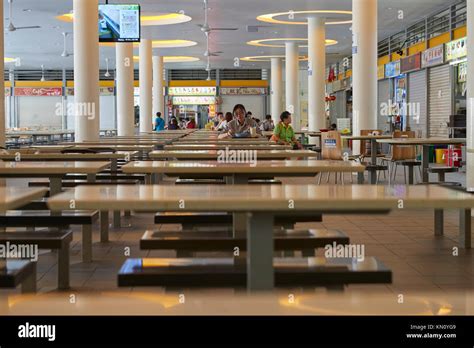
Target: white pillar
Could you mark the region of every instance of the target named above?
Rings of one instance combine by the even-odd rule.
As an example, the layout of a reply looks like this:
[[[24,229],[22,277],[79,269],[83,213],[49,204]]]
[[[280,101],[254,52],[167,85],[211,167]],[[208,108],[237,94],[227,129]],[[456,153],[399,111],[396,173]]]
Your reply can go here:
[[[467,48],[468,52],[467,56],[468,58],[467,62],[468,66],[467,75],[467,129],[466,138],[467,144],[466,148],[467,152],[466,158],[467,162],[466,181],[467,190],[474,191],[474,151],[474,139],[474,0],[467,0]]]
[[[276,125],[280,120],[280,116],[282,112],[281,108],[282,102],[282,91],[283,87],[282,68],[282,59],[274,57],[275,58],[271,58],[271,110],[272,118],[275,124]]]
[[[164,104],[163,87],[164,89],[163,80],[163,73],[164,65],[162,56],[153,56],[153,115],[156,115],[157,112],[161,112],[163,116],[163,119],[166,119],[164,111]]]
[[[5,97],[4,92],[5,94],[4,82],[0,89],[0,146],[5,147],[6,138],[5,129],[6,120],[5,115]],[[0,71],[3,72],[4,70],[4,26],[2,25],[0,29]],[[3,0],[0,0],[0,16],[3,24]],[[4,80],[2,77],[2,83]]]
[[[98,10],[98,0],[74,0],[73,4],[74,18],[74,78],[75,100],[75,138],[77,142],[92,140],[98,140],[99,136],[100,115],[99,100],[99,42],[97,26]]]
[[[353,23],[352,27],[353,39],[353,65],[352,70],[353,92],[353,135],[360,135],[360,131],[366,129],[376,129],[377,125],[377,96],[378,98],[377,87],[377,0],[353,0],[352,4],[353,8]],[[353,150],[355,154],[359,154],[360,150],[360,143],[355,141]]]
[[[300,130],[301,128],[300,122],[301,116],[300,117],[299,96],[299,89],[298,76],[299,72],[298,49],[298,45],[294,42],[285,42],[285,51],[286,55],[285,60],[285,72],[286,86],[285,84],[286,92],[286,110],[292,114],[292,125],[295,130]]]
[[[308,64],[309,68],[308,75],[308,131],[318,131],[326,127],[325,104],[325,64],[326,66],[325,51],[326,47],[325,42],[326,33],[325,32],[325,19],[320,17],[312,17],[308,19]]]
[[[117,111],[117,134],[120,136],[130,136],[135,134],[134,117],[134,74],[133,51],[133,43],[116,43],[116,77],[117,89],[116,93]]]
[[[151,132],[152,130],[153,117],[152,102],[152,41],[147,39],[141,39],[139,50],[140,61],[139,64],[139,73],[140,95],[140,132]]]

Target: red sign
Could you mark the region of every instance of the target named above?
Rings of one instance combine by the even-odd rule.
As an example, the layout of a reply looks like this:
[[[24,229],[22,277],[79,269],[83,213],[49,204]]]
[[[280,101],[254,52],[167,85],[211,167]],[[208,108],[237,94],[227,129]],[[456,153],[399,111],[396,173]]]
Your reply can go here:
[[[421,54],[417,53],[406,58],[402,58],[400,64],[400,70],[401,74],[413,71],[420,70],[421,68]]]
[[[24,87],[16,87],[18,88],[14,88],[14,95],[17,96],[62,96],[62,88],[58,87],[59,88],[44,88]]]

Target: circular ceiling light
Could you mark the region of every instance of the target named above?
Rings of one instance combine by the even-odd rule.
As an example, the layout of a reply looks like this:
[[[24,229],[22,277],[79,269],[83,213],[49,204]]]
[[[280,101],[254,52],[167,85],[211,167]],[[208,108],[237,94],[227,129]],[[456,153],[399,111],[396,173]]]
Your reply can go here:
[[[152,47],[155,48],[172,48],[189,47],[197,45],[197,42],[192,41],[188,40],[174,39],[172,40],[153,40],[152,43]],[[99,45],[105,47],[115,47],[115,43],[111,42],[103,42]],[[134,43],[134,47],[139,47],[139,43]]]
[[[306,19],[312,15],[319,15],[323,16],[327,18],[326,25],[333,25],[348,24],[352,23],[352,17],[352,11],[335,10],[309,10],[307,11],[291,11],[276,13],[266,14],[258,16],[257,20],[269,23],[275,24],[298,25],[307,25],[307,20],[301,21],[296,20],[297,16],[306,16]],[[336,18],[328,18],[327,14],[328,15],[347,16],[351,16],[351,19],[347,20],[343,20]],[[285,17],[289,18],[293,17],[295,19],[276,19],[276,17]]]
[[[4,63],[10,63],[15,62],[18,60],[15,58],[4,57]]]
[[[163,25],[178,24],[188,22],[192,20],[191,17],[184,14],[178,13],[142,13],[140,19],[141,17],[141,26],[152,26]],[[73,22],[74,18],[73,12],[70,12],[57,16],[56,19],[66,22]]]
[[[170,63],[189,62],[195,62],[200,60],[200,59],[196,57],[186,56],[164,56],[163,59],[164,63]],[[139,56],[134,56],[134,60],[137,61],[139,61]]]
[[[303,42],[307,43],[308,39],[306,38],[276,38],[272,39],[265,39],[253,40],[246,43],[249,45],[264,47],[281,48],[285,47],[285,42]],[[335,45],[339,42],[338,41],[330,39],[326,39],[326,46],[330,46]],[[308,47],[307,44],[303,44],[305,45],[300,45],[300,47]]]
[[[266,56],[254,56],[244,57],[240,58],[241,61],[258,62],[266,62],[271,61],[271,58],[285,58],[285,56],[283,55],[270,55]],[[299,61],[307,61],[308,59],[308,57],[303,55],[301,56],[299,56]]]

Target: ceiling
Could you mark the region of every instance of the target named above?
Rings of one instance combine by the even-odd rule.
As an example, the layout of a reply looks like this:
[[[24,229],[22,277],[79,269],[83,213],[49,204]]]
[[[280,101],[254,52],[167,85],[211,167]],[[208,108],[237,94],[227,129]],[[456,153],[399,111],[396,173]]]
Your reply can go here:
[[[307,37],[306,26],[276,25],[257,21],[256,17],[262,14],[278,12],[306,10],[351,10],[351,0],[209,0],[209,23],[211,27],[237,27],[238,31],[219,31],[211,33],[211,51],[224,51],[219,57],[212,57],[211,64],[213,68],[234,68],[234,58],[247,56],[278,55],[284,54],[284,48],[273,48],[249,46],[245,43],[250,40],[285,37]],[[74,0],[14,0],[14,25],[19,26],[41,25],[41,29],[23,30],[5,33],[5,53],[6,57],[21,58],[21,65],[18,69],[39,69],[42,64],[48,69],[73,69],[73,57],[62,58],[63,44],[62,32],[72,33],[68,38],[68,51],[73,52],[72,23],[59,22],[55,16],[72,11]],[[143,12],[183,12],[192,17],[192,21],[175,25],[146,27],[142,28],[142,37],[152,39],[186,39],[196,41],[197,45],[192,47],[159,49],[161,55],[182,55],[199,57],[201,61],[192,63],[168,63],[165,68],[205,68],[206,58],[202,56],[206,49],[205,36],[197,25],[204,22],[203,0],[111,0],[110,3],[139,3]],[[430,14],[460,0],[379,0],[378,18],[379,28],[379,40],[402,30]],[[350,25],[327,26],[327,38],[338,40],[337,45],[327,47],[328,61],[333,61],[351,53],[351,38]],[[100,47],[101,67],[105,69],[105,58],[109,58],[111,68],[115,67],[115,48]],[[260,68],[269,67],[269,63],[241,62],[240,68]],[[247,32],[248,25],[264,25],[256,32]],[[8,0],[4,0],[5,19],[8,17]],[[399,10],[403,10],[404,18],[398,19]],[[306,54],[306,49],[300,48],[301,54]],[[158,48],[153,52],[158,55]]]

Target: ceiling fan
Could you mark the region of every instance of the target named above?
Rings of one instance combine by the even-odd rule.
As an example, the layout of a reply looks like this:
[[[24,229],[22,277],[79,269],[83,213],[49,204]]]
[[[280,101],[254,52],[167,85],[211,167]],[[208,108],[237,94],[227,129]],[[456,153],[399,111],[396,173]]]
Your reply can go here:
[[[201,29],[201,31],[207,34],[208,34],[213,31],[234,31],[239,29],[237,28],[211,28],[208,23],[208,13],[209,9],[208,4],[208,0],[204,0],[204,4],[205,18],[204,24],[200,24],[198,25]]]
[[[15,25],[13,23],[13,8],[12,10],[13,4],[13,0],[8,0],[9,4],[9,24],[7,28],[8,31],[13,32],[17,30],[26,29],[37,29],[42,28],[39,26],[31,26],[15,27]]]

